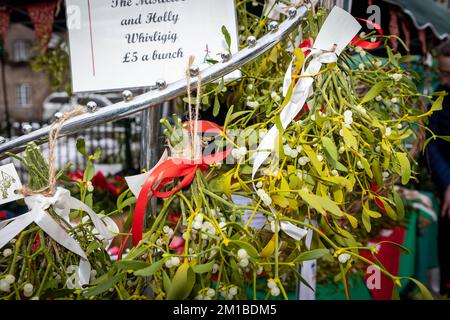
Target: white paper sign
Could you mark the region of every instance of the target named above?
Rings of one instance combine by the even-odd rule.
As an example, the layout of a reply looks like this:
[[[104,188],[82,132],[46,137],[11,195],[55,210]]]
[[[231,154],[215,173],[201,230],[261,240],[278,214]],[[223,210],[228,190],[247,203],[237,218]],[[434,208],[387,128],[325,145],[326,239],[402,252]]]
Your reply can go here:
[[[14,166],[12,163],[5,165],[0,167],[0,205],[18,200],[24,197],[20,194],[16,194],[15,191],[22,188],[22,185],[20,179]]]
[[[223,25],[227,28],[231,37],[231,53],[237,52],[238,44],[235,3],[233,0],[66,0],[72,72],[72,88],[74,92],[100,91],[153,86],[158,79],[163,79],[168,83],[184,78],[190,55],[196,56],[195,63],[202,69],[208,66],[207,59],[221,60],[219,54],[227,50],[227,44],[221,30]]]

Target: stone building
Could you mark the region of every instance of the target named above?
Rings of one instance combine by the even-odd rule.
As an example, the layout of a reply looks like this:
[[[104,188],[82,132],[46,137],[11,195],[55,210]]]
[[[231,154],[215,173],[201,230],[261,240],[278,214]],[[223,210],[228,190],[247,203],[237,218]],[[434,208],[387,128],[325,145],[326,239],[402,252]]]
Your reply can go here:
[[[3,69],[4,67],[4,84],[1,76],[0,79],[0,120],[5,121],[6,109],[8,107],[10,120],[23,122],[38,121],[42,119],[43,105],[43,101],[51,92],[46,75],[41,73],[34,72],[31,67],[30,60],[33,53],[33,48],[36,43],[34,30],[20,23],[12,23],[9,28],[4,45],[4,59],[0,62]],[[6,86],[6,97],[4,90]]]

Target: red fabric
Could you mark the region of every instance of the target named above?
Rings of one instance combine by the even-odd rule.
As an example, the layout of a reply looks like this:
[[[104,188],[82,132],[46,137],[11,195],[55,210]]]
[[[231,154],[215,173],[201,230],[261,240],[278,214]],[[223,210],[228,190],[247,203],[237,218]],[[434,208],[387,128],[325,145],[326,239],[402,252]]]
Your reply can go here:
[[[185,241],[183,238],[176,236],[174,236],[169,245],[169,248],[175,251],[176,253],[177,254],[182,255],[184,251]]]
[[[53,28],[54,16],[57,5],[57,1],[48,1],[50,2],[31,4],[28,7],[28,12],[35,29],[36,36],[39,42],[41,49],[46,50],[52,34]]]
[[[379,38],[377,42],[374,42],[362,40],[359,36],[356,36],[352,39],[351,43],[362,48],[366,50],[371,50],[375,49],[380,45],[382,41],[383,31],[381,27],[376,23],[372,21],[360,18],[356,18],[356,19],[367,23],[371,25],[376,29],[379,34]]]
[[[0,10],[0,39],[4,41],[6,37],[7,32],[9,27],[10,21],[10,16],[11,10],[8,8],[3,8],[1,9]]]
[[[382,202],[379,198],[375,198],[375,202],[377,205],[381,210],[383,214],[386,214],[386,210],[383,203]],[[372,181],[371,188],[372,192],[378,194],[378,187],[375,181],[376,180]]]
[[[390,16],[389,31],[391,35],[399,36],[400,34],[399,30],[398,17],[397,13],[398,13],[397,9],[391,6],[389,10]],[[390,39],[392,50],[397,53],[398,47],[398,39],[394,37],[391,37]]]
[[[424,56],[426,55],[428,51],[427,47],[426,36],[425,30],[419,30],[418,32],[419,40],[421,44],[422,53]]]
[[[8,215],[4,212],[0,212],[0,219],[7,219],[8,217]]]
[[[401,22],[401,25],[404,36],[405,43],[408,50],[410,49],[411,39],[411,33],[410,28],[411,30],[411,25],[408,19],[403,18]]]
[[[133,244],[136,246],[142,238],[143,225],[146,209],[150,200],[154,195],[158,198],[166,198],[176,193],[183,188],[191,184],[195,176],[197,169],[204,171],[208,169],[209,165],[220,162],[228,156],[230,150],[225,151],[202,157],[200,160],[182,159],[169,159],[157,166],[152,172],[145,182],[138,197],[133,216],[132,226]],[[198,133],[223,133],[223,129],[218,125],[208,121],[197,121],[194,125],[198,125]],[[173,182],[174,178],[181,178],[180,184],[176,187],[169,191],[160,191],[163,187]],[[192,130],[193,126],[189,125],[188,129]]]
[[[394,275],[398,275],[400,264],[400,258],[401,252],[399,248],[392,244],[388,243],[384,243],[380,245],[379,253],[374,256],[378,259],[388,272]],[[380,288],[370,289],[369,290],[374,300],[391,300],[394,286],[393,281],[386,275],[380,272],[381,280],[381,284]],[[380,235],[377,239],[371,242],[377,243],[381,241],[390,241],[402,245],[404,241],[405,231],[405,227],[397,227],[392,230],[393,232],[388,236],[384,236]],[[375,260],[370,252],[365,251],[360,253],[363,257],[375,262]],[[372,275],[370,273],[366,275],[366,279]]]

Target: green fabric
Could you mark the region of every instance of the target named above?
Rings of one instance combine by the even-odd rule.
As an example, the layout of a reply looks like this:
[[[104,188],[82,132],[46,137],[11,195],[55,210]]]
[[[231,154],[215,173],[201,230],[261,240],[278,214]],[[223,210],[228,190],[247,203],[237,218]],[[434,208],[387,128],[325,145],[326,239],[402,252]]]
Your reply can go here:
[[[449,35],[450,35],[450,10],[449,10],[438,4],[433,0],[383,0],[386,2],[399,6],[404,12],[410,16],[413,22],[418,29],[422,30],[427,27],[430,27],[438,38],[442,39]]]
[[[316,300],[346,300],[345,292],[343,284],[340,281],[338,284],[318,285],[316,291]],[[362,275],[357,275],[353,274],[349,276],[349,282],[350,296],[351,300],[372,300],[372,297],[365,283],[364,279]]]
[[[426,282],[426,274],[428,270],[437,267],[438,263],[437,250],[437,222],[430,219],[429,214],[421,210],[416,209],[410,211],[408,215],[409,221],[403,246],[410,250],[410,255],[403,254],[401,255],[399,275],[404,276],[412,277],[424,283]],[[421,193],[429,197],[432,200],[434,212],[438,212],[439,207],[435,196],[429,192],[421,192]],[[427,220],[431,223],[420,230],[418,221],[420,217]],[[405,288],[408,281],[402,281],[403,288]]]
[[[431,224],[422,229],[418,229],[417,246],[417,253],[416,270],[415,277],[420,281],[425,282],[426,278],[425,276],[427,271],[438,266],[438,255],[437,246],[438,248],[437,238],[438,226],[437,221],[430,220]],[[435,195],[429,192],[422,192],[426,195],[431,198],[433,204],[433,208],[436,213],[439,214],[439,205]],[[429,221],[428,214],[420,211],[419,213],[419,217],[424,216],[422,217]]]
[[[398,272],[398,275],[408,277],[413,277],[415,273],[416,250],[417,228],[417,218],[418,214],[417,210],[411,210],[407,215],[407,223],[403,243],[402,245],[409,250],[410,254],[402,253],[400,256],[400,264]],[[405,288],[409,280],[402,280],[402,288]]]

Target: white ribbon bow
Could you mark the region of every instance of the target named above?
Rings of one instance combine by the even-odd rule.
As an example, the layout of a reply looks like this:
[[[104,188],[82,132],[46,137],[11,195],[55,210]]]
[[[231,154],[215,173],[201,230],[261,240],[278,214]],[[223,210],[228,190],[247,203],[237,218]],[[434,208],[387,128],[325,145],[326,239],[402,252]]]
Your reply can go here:
[[[280,113],[281,124],[284,129],[290,124],[302,109],[306,101],[313,93],[314,76],[320,71],[322,64],[336,62],[338,56],[358,32],[362,28],[354,17],[344,10],[337,7],[334,7],[325,22],[318,35],[308,58],[310,61],[306,69],[307,61],[303,65],[301,74],[302,76],[294,87],[292,93],[291,99],[284,109]],[[273,126],[265,136],[253,156],[254,160],[252,175],[253,180],[259,168],[275,149],[275,142],[279,132],[277,127]],[[286,95],[289,87],[291,85],[292,61],[285,76],[283,90],[283,94]]]
[[[78,199],[71,197],[70,192],[63,188],[57,188],[55,195],[51,197],[46,197],[42,195],[34,195],[25,198],[25,202],[31,211],[15,218],[0,222],[0,249],[4,246],[28,226],[34,222],[55,241],[80,257],[80,262],[78,270],[77,284],[76,288],[82,288],[83,285],[89,284],[91,266],[85,253],[78,242],[49,214],[47,210],[52,207],[58,215],[71,225],[76,225],[70,222],[69,216],[70,210],[82,210],[88,214],[94,225],[93,234],[100,240],[112,240],[114,233],[118,233],[118,228],[114,221],[110,218],[102,215],[98,215],[89,207]]]

